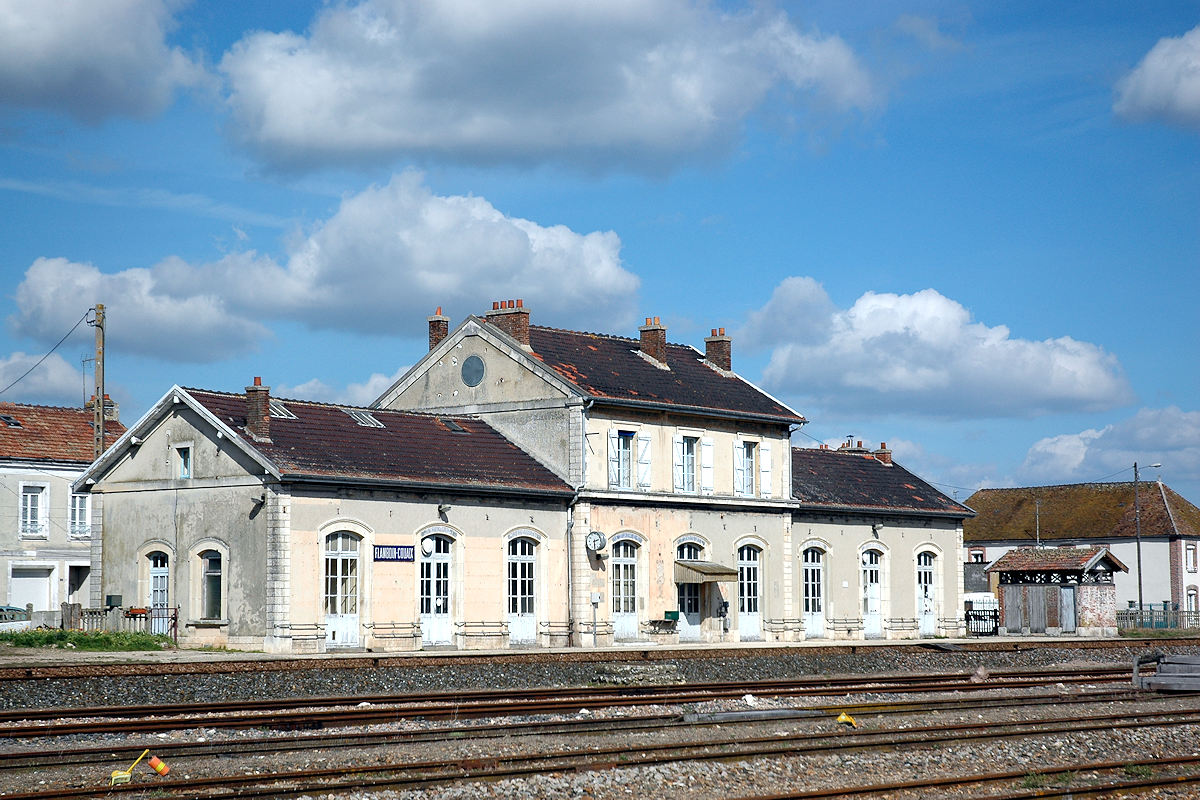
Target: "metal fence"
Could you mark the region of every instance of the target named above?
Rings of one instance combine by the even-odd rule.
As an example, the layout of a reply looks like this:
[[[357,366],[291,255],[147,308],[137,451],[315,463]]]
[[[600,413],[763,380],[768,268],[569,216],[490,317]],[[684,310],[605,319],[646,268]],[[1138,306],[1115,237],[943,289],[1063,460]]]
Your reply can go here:
[[[1160,608],[1148,607],[1140,609],[1133,608],[1116,611],[1117,625],[1118,629],[1193,629],[1200,628],[1200,611],[1192,610],[1181,610],[1176,607],[1169,607],[1165,604]]]
[[[997,601],[986,602],[980,601],[967,601],[964,605],[964,615],[968,636],[982,636],[997,635],[999,628],[999,609]]]

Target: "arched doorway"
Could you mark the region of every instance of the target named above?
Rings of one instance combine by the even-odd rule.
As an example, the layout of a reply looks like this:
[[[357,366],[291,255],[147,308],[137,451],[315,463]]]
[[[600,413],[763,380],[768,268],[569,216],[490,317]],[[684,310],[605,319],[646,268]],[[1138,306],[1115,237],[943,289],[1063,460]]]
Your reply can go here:
[[[754,545],[744,545],[738,549],[738,561],[739,615],[738,622],[739,636],[742,641],[761,639],[760,589],[760,576],[761,548]]]
[[[536,541],[525,536],[510,540],[507,550],[507,604],[510,645],[528,645],[536,643],[535,582],[536,554]]]
[[[612,550],[612,590],[614,635],[617,640],[635,640],[639,638],[639,628],[637,610],[637,560],[639,548],[637,542],[623,540],[615,543]]]
[[[170,596],[169,586],[170,582],[170,570],[168,554],[162,551],[155,551],[148,554],[150,587],[149,603],[151,618],[151,633],[164,635],[170,633],[170,614],[169,610]]]
[[[452,643],[452,615],[450,585],[452,561],[452,541],[450,537],[440,534],[424,536],[421,542],[421,550],[419,612],[423,645],[447,645]]]
[[[678,605],[679,618],[677,631],[681,642],[695,642],[701,639],[701,583],[677,583]],[[691,542],[684,542],[677,547],[677,559],[682,560],[698,561],[701,557],[701,548],[699,544]]]
[[[324,604],[327,647],[355,647],[359,645],[360,616],[359,611],[359,537],[347,531],[338,531],[325,536],[325,593]]]
[[[937,612],[935,576],[936,555],[931,552],[920,552],[917,557],[917,586],[918,622],[919,636],[932,636],[936,634]]]
[[[807,638],[821,638],[825,636],[824,587],[824,551],[817,547],[808,547],[803,552],[803,622]]]
[[[882,638],[882,578],[881,573],[882,553],[874,549],[868,549],[863,553],[861,561],[862,565],[861,579],[862,583],[862,620],[865,638]]]

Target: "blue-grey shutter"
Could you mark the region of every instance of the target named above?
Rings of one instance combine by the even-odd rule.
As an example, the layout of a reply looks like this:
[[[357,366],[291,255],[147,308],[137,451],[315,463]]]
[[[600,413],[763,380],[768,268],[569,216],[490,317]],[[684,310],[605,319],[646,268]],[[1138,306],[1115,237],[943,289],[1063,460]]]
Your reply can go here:
[[[640,490],[649,491],[651,487],[651,437],[647,434],[639,433],[637,437],[637,485]]]
[[[762,441],[759,447],[760,467],[760,495],[765,498],[772,497],[772,492],[771,479],[772,475],[771,452],[771,444],[767,441]]]

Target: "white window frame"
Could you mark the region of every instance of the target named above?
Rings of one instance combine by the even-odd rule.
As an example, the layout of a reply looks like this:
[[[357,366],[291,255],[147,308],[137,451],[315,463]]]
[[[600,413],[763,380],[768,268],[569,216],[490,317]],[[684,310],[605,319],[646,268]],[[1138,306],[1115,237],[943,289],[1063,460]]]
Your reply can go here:
[[[701,471],[700,466],[701,437],[686,435],[677,435],[674,440],[675,450],[674,475],[675,475],[674,488],[677,493],[694,494],[698,491],[700,484],[699,480]]]
[[[628,489],[634,489],[638,466],[636,458],[638,443],[638,437],[635,431],[622,429],[613,427],[609,432],[609,488]]]
[[[742,497],[753,497],[756,493],[756,484],[761,481],[757,474],[760,442],[738,438],[734,444],[734,495]]]
[[[1194,573],[1198,571],[1197,554],[1197,543],[1188,543],[1185,547],[1185,567],[1188,572]]]
[[[48,539],[49,530],[50,492],[50,486],[48,482],[36,481],[20,481],[19,486],[18,533],[20,539]],[[26,495],[38,497],[36,513],[31,515],[27,510]]]
[[[87,493],[70,493],[68,500],[68,538],[79,540],[90,539],[91,535],[91,495]]]
[[[385,426],[369,412],[364,410],[343,408],[342,410],[350,416],[359,426],[377,428],[384,428]]]

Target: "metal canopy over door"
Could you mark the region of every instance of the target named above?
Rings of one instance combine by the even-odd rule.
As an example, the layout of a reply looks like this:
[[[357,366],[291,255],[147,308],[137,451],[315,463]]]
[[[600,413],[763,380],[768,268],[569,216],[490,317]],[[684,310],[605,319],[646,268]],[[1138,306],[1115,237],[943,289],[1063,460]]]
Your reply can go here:
[[[451,551],[452,539],[443,535],[430,535],[421,540],[422,558],[420,570],[420,591],[419,610],[423,645],[448,645],[452,643],[452,612],[450,599]]]
[[[46,611],[51,609],[51,593],[53,568],[40,567],[13,567],[10,576],[8,604],[24,609],[28,604],[32,604],[35,611]]]
[[[612,567],[612,590],[614,635],[617,640],[636,640],[639,636],[637,608],[637,543],[626,540],[613,544]]]
[[[820,638],[825,636],[824,625],[825,618],[823,604],[823,565],[824,551],[819,548],[806,548],[803,554],[803,623],[807,638]]]
[[[678,626],[679,642],[695,642],[701,640],[701,582],[677,582],[679,619]],[[695,543],[683,543],[677,547],[677,559],[697,562],[701,555],[701,547]]]
[[[876,550],[868,550],[863,553],[862,560],[862,607],[864,636],[868,638],[882,638],[881,566],[882,554]]]
[[[169,606],[169,558],[167,554],[161,551],[156,551],[149,554],[151,632],[155,634],[166,634],[170,633]]]
[[[359,643],[359,537],[349,532],[343,531],[327,535],[325,542],[325,607],[326,643],[328,647],[356,647]]]
[[[928,552],[921,552],[917,558],[917,576],[918,628],[920,636],[935,636],[937,617],[935,591],[935,554]]]
[[[522,537],[511,540],[508,546],[507,579],[509,639],[511,644],[518,645],[536,644],[535,585],[536,544],[532,539]]]
[[[742,641],[762,639],[759,586],[760,560],[761,549],[752,545],[743,545],[738,551],[739,616],[738,621],[739,636]]]

